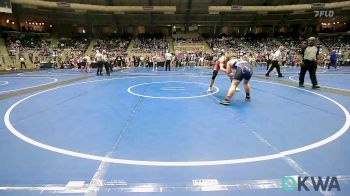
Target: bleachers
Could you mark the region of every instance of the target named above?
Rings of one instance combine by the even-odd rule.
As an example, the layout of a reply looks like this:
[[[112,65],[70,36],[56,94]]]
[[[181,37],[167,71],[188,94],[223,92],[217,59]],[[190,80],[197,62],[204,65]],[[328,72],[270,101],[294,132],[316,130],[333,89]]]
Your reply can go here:
[[[206,41],[215,53],[219,53],[225,51],[233,51],[240,54],[244,54],[249,52],[249,49],[245,47],[244,46],[239,38],[227,36],[210,36],[212,37],[207,37]]]
[[[24,57],[26,62],[27,68],[35,68],[37,62],[47,60],[51,55],[50,47],[51,41],[49,34],[45,33],[23,33],[12,31],[6,33],[3,35],[7,49],[9,55],[11,59],[10,62],[6,62],[12,67],[19,67],[20,62],[19,59],[22,55]]]
[[[68,49],[74,51],[85,52],[88,46],[90,40],[86,37],[77,36],[75,37],[63,37],[59,39],[59,42],[57,48],[62,49],[60,50]]]
[[[299,46],[302,42],[306,42],[306,39],[297,37],[295,36],[280,36],[281,44],[287,48],[288,49],[293,51],[297,51],[299,50]]]
[[[247,34],[246,36],[241,38],[241,42],[248,46],[251,49],[255,52],[267,50],[269,50],[276,51],[279,46],[275,41],[274,39],[270,37],[265,34]]]
[[[134,53],[149,53],[160,52],[164,52],[168,49],[169,45],[168,40],[160,34],[155,34],[157,35],[139,35],[138,38],[137,38],[133,40],[134,43],[132,51]]]
[[[110,38],[97,39],[95,44],[94,47],[96,49],[106,50],[107,53],[118,53],[122,54],[127,52],[126,51],[128,47],[130,42],[130,38],[118,38],[108,37]]]
[[[178,60],[183,61],[187,59],[194,62],[203,61],[210,59],[224,51],[233,51],[240,55],[247,55],[250,61],[254,63],[258,60],[265,61],[271,53],[277,50],[280,45],[284,45],[289,53],[286,57],[291,55],[296,59],[300,50],[299,44],[307,39],[289,34],[279,34],[274,37],[270,37],[265,34],[248,34],[241,37],[237,36],[217,35],[206,36],[202,37],[197,34],[190,34],[183,37],[179,34],[172,38],[167,38],[160,34],[152,34],[140,35],[135,39],[131,41],[131,35],[125,37],[111,36],[94,39],[93,45],[90,38],[80,36],[56,39],[55,44],[53,44],[52,39],[49,34],[19,33],[17,32],[4,35],[4,40],[8,53],[11,58],[10,62],[19,65],[19,56],[24,56],[29,67],[41,62],[56,60],[56,58],[53,54],[57,54],[57,61],[61,64],[71,63],[73,61],[78,61],[85,52],[89,45],[91,45],[91,55],[97,49],[106,50],[110,58],[114,58],[119,54],[123,56],[147,57],[150,55],[162,55],[173,46],[174,50],[171,50],[176,56]],[[350,48],[350,39],[348,35],[342,35],[340,36],[329,36],[321,38],[322,41],[329,49],[334,50],[339,54],[349,54]],[[6,55],[0,53],[0,64],[4,64],[3,59],[6,61]],[[209,45],[212,51],[208,52],[204,51],[204,45]]]
[[[331,50],[335,50],[335,51],[340,53],[349,52],[350,50],[350,36],[348,35],[343,35],[339,36],[330,36],[322,38],[322,42]]]

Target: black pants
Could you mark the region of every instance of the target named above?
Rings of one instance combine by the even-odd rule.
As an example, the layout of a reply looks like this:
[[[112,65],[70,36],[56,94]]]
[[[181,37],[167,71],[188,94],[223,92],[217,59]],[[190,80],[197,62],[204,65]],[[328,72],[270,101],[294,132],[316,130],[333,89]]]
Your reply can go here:
[[[169,70],[168,69],[168,67],[170,72],[170,63],[171,61],[170,60],[166,60],[166,66],[165,64],[166,68],[165,71]]]
[[[98,77],[99,75],[102,76],[103,64],[103,62],[102,61],[98,61],[97,64],[97,73]]]
[[[110,74],[111,67],[109,63],[107,62],[103,62],[106,72],[106,75],[109,76]]]
[[[304,66],[301,67],[299,79],[299,84],[302,85],[304,84],[304,80],[306,72],[307,71],[309,71],[310,78],[313,86],[316,86],[318,83],[316,77],[317,63],[316,61],[312,61],[304,60]]]
[[[110,69],[110,73],[114,72],[113,71],[113,67],[115,67],[115,64],[113,62],[108,64],[111,65],[109,67]]]
[[[280,64],[279,66],[278,61],[272,61],[272,64],[270,68],[266,74],[266,76],[269,76],[270,72],[275,68],[277,69],[278,75],[280,78],[282,75],[280,71]]]
[[[337,66],[337,62],[335,61],[330,61],[330,63],[328,65],[328,69],[330,69],[330,66],[333,66],[336,70]]]
[[[21,63],[21,70],[22,68],[23,66],[26,70],[27,68],[25,62],[21,62],[20,65]]]
[[[117,66],[120,67],[122,67],[122,61],[120,60],[121,61],[118,60],[117,62]]]
[[[268,70],[271,63],[271,60],[267,60],[266,70]]]

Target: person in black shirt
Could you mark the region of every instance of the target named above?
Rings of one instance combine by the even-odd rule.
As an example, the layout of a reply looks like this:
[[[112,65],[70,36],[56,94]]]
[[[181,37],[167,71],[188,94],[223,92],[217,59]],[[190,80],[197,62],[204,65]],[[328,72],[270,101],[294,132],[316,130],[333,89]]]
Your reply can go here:
[[[122,59],[121,55],[117,55],[116,60],[117,67],[122,67]]]

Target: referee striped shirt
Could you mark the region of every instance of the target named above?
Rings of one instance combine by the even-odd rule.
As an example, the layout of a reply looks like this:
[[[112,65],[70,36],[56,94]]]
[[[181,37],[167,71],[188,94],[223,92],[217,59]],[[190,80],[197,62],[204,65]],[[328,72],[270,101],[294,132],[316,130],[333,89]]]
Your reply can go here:
[[[317,60],[317,56],[319,51],[317,47],[315,46],[309,46],[305,49],[304,54],[304,60],[315,61]]]

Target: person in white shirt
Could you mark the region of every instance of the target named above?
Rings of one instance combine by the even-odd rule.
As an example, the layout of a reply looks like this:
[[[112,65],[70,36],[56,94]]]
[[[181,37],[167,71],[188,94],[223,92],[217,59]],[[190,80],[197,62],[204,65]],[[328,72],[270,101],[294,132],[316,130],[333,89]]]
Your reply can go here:
[[[109,65],[107,52],[104,50],[102,52],[102,60],[105,67],[107,77],[108,76],[110,76],[110,65]]]
[[[85,72],[90,72],[91,70],[90,71],[91,58],[87,55],[86,54],[83,58],[83,61],[85,65],[84,68]]]
[[[278,73],[278,77],[283,77],[283,75],[281,73],[280,68],[280,64],[282,64],[283,58],[283,51],[286,49],[282,46],[280,46],[278,50],[274,53],[272,60],[272,64],[270,68],[266,74],[265,73],[266,78],[267,76],[268,78],[270,73],[275,67]]]
[[[102,76],[103,62],[102,60],[103,56],[100,52],[101,51],[97,50],[95,56],[95,60],[97,63],[97,76]]]
[[[167,51],[165,55],[166,64],[165,67],[166,65],[165,71],[167,71],[169,69],[170,72],[170,65],[172,58],[172,54]]]
[[[199,58],[198,63],[198,65],[201,66],[205,65],[204,64],[204,56],[203,55]]]
[[[80,65],[80,69],[81,71],[85,70],[86,62],[85,63],[84,59],[82,55],[79,55],[78,61],[78,65]]]
[[[159,56],[160,55],[156,54],[152,57],[153,59],[153,71],[157,71],[158,69],[158,63],[160,60],[159,61]]]
[[[20,58],[20,62],[21,68],[21,70],[23,66],[26,70],[27,68],[25,63],[25,59],[22,55]]]
[[[125,63],[127,68],[130,67],[130,58],[127,56],[125,56]]]
[[[140,65],[141,67],[145,67],[145,60],[144,56],[140,56]]]

